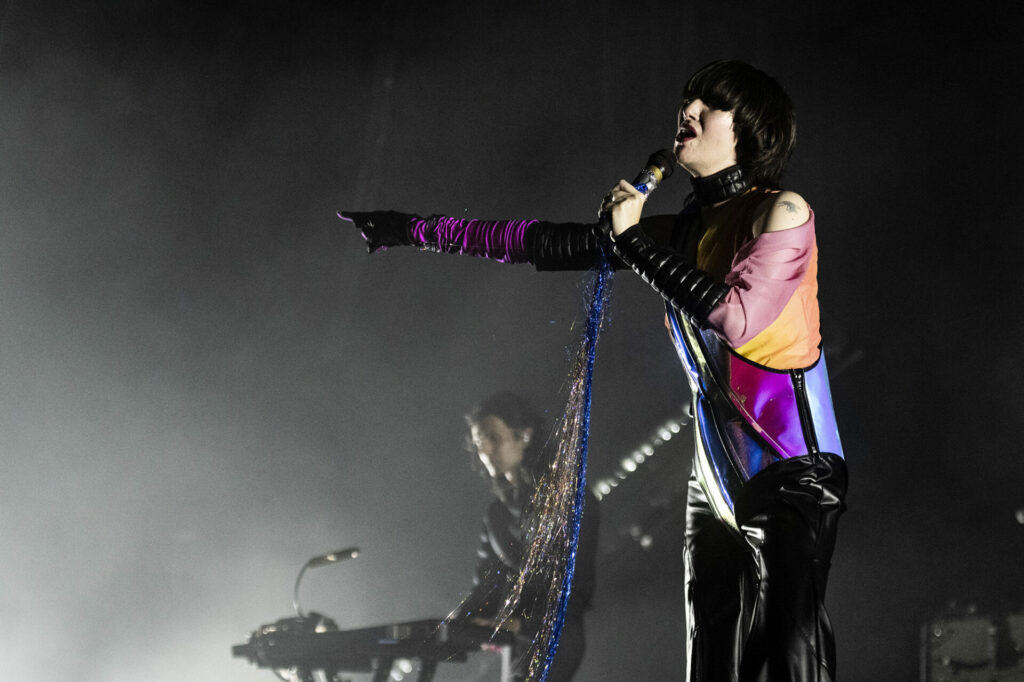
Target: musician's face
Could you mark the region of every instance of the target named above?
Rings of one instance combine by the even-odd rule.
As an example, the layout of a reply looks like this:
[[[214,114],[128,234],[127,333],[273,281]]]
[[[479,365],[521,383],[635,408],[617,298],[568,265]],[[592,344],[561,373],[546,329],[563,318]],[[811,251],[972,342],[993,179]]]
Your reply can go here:
[[[494,416],[485,416],[478,422],[470,426],[471,440],[482,463],[492,477],[502,476],[512,479],[521,466],[532,434],[532,429],[511,429],[501,418]]]

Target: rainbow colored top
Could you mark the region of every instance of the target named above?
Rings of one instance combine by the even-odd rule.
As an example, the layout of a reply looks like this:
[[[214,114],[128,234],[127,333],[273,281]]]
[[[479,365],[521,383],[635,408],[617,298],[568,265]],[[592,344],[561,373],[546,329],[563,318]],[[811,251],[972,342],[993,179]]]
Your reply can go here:
[[[747,481],[779,460],[826,453],[842,457],[843,453],[834,414],[825,359],[820,350],[820,341],[813,212],[805,224],[791,229],[754,236],[751,231],[753,213],[768,196],[764,190],[753,190],[719,207],[704,210],[705,231],[697,243],[696,266],[727,284],[731,289],[701,328],[671,304],[667,305],[669,329],[690,382],[696,426],[694,471],[718,516],[735,528],[734,500]],[[699,228],[696,212],[683,212],[681,242],[686,243],[685,232]]]

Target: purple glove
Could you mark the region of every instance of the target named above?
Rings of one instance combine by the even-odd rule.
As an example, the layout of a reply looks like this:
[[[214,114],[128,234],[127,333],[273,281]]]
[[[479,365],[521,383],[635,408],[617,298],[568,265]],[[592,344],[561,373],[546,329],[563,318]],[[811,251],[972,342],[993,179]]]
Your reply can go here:
[[[339,217],[356,225],[367,243],[368,252],[392,246],[412,245],[431,251],[480,257],[507,263],[531,262],[527,234],[535,220],[490,221],[434,215],[426,218],[392,211],[340,212]]]

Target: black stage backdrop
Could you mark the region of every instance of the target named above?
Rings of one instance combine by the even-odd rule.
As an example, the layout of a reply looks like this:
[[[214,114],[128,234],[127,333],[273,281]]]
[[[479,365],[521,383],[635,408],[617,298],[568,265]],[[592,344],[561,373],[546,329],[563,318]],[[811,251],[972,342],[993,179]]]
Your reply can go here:
[[[1021,607],[1024,529],[1013,516],[1024,502],[1019,436],[1022,411],[1021,142],[1019,22],[1003,14],[1013,3],[975,3],[955,14],[912,3],[575,2],[528,5],[477,3],[304,3],[8,0],[0,34],[0,462],[0,588],[4,679],[255,681],[272,677],[229,654],[256,626],[290,614],[294,575],[307,557],[354,544],[364,550],[358,560],[306,574],[302,602],[348,628],[444,615],[468,589],[480,516],[488,494],[462,446],[464,410],[493,389],[519,389],[556,419],[583,300],[580,276],[402,250],[367,257],[361,239],[334,211],[379,208],[470,216],[589,221],[606,190],[669,141],[685,76],[713,58],[744,58],[780,78],[797,104],[801,135],[786,184],[806,196],[817,213],[823,328],[834,372],[833,389],[853,481],[828,594],[844,681],[911,680],[917,676],[919,627],[953,601],[985,611]],[[602,573],[581,680],[680,680],[683,642],[680,509],[673,496],[687,473],[690,435],[685,429],[604,501]],[[637,277],[621,272],[597,358],[590,472],[603,477],[686,401],[687,388],[663,328],[659,300]],[[679,175],[651,200],[650,211],[676,211],[689,184]],[[659,511],[648,550],[629,540],[629,527]],[[487,660],[444,666],[437,679],[469,679]]]

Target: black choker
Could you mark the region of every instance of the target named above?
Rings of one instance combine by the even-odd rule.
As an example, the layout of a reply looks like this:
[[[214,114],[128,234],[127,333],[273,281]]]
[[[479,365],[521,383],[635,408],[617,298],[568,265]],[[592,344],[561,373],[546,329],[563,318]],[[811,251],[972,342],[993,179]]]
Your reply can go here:
[[[742,169],[735,165],[711,175],[704,177],[692,177],[691,180],[695,197],[699,204],[709,206],[726,200],[743,193],[750,187],[750,183]]]

